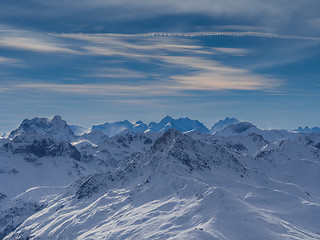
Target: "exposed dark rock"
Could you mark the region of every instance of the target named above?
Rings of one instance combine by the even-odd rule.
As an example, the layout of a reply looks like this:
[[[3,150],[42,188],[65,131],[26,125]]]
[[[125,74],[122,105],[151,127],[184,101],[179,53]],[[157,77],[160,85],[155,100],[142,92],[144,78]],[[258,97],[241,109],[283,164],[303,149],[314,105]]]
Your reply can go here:
[[[107,179],[105,178],[106,176],[102,174],[95,174],[97,175],[93,175],[84,180],[79,187],[77,193],[76,191],[75,197],[78,199],[88,198],[92,196],[94,194],[99,192],[100,190],[101,189],[106,187],[106,183]],[[110,179],[108,180],[111,180],[111,177],[109,177]]]
[[[69,156],[77,160],[80,160],[81,156],[81,155],[75,147],[68,143],[64,142],[58,142],[58,143],[49,138],[50,139],[33,140],[33,142],[31,143],[22,144],[16,147],[13,143],[10,147],[5,147],[8,149],[12,149],[14,154],[23,154],[21,153],[31,154],[38,158],[41,158],[47,156],[55,157],[60,156]],[[14,142],[16,138],[12,141]]]

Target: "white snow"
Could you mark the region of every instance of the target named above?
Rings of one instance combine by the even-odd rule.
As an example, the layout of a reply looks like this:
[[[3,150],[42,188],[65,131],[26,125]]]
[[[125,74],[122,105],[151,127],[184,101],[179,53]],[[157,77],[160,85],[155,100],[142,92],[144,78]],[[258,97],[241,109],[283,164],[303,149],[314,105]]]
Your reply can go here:
[[[40,127],[38,122],[32,125],[32,130],[22,127],[7,139],[0,139],[0,228],[3,239],[216,239],[320,239],[320,150],[317,146],[320,142],[319,134],[296,133],[279,130],[262,130],[249,123],[240,123],[228,126],[214,135],[191,131],[186,135],[172,128],[164,133],[137,133],[126,130],[110,138],[100,131],[95,130],[81,136],[69,138],[64,124],[51,125],[49,120],[40,120]],[[33,139],[40,143],[43,138],[48,145],[35,145]],[[81,157],[73,157],[74,151],[78,151]],[[59,149],[65,149],[66,153],[60,154]],[[36,157],[39,152],[44,151],[44,155]],[[50,149],[56,149],[57,154],[52,153]]]

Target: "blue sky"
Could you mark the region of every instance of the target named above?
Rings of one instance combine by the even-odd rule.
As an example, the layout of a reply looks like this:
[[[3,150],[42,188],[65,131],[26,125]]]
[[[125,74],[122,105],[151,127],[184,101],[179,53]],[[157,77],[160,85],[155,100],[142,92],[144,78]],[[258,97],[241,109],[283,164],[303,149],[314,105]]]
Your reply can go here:
[[[320,118],[320,4],[318,0],[294,0],[270,1],[256,0],[194,1],[178,0],[148,1],[82,0],[78,1],[2,0],[0,6],[0,131],[9,131],[18,126],[23,119],[38,116],[50,117],[59,114],[70,123],[85,126],[108,121],[129,120],[158,121],[167,114],[177,117],[188,117],[202,121],[210,128],[217,120],[228,116],[250,121],[262,128],[280,128],[293,129],[300,125],[320,126]]]

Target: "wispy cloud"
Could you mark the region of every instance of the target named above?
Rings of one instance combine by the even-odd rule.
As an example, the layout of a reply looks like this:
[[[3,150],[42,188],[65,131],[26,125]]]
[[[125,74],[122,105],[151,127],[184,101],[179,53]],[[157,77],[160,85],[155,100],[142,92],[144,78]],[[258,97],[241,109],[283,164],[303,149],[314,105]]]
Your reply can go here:
[[[216,48],[212,48],[217,52],[223,54],[227,54],[237,56],[244,56],[248,54],[249,50],[240,48],[230,48],[214,47]]]
[[[81,53],[63,44],[59,43],[59,40],[47,34],[33,32],[29,31],[13,30],[3,30],[0,35],[0,47],[10,48],[15,49],[21,50],[41,52],[48,53],[67,53],[78,54]]]
[[[70,53],[80,53],[76,51],[68,48],[67,48],[62,45],[52,43],[44,41],[40,39],[33,38],[27,37],[1,37],[0,40],[0,46],[31,51],[44,52],[49,52],[53,53],[57,52]]]
[[[259,90],[277,88],[282,82],[269,76],[260,75],[252,73],[248,70],[223,65],[216,61],[203,59],[198,57],[163,57],[167,63],[176,64],[186,69],[193,70],[191,73],[172,76],[171,77],[176,83],[175,87],[187,90]]]
[[[140,81],[138,85],[134,82],[115,84],[53,84],[39,83],[19,84],[12,87],[14,88],[27,89],[37,91],[41,88],[41,91],[58,92],[62,93],[95,95],[106,96],[147,96],[156,97],[170,95],[191,95],[185,91],[193,91],[197,90],[206,91],[235,90],[264,90],[273,89],[282,84],[281,81],[270,77],[254,74],[246,70],[223,66],[216,62],[194,57],[163,57],[162,59],[169,64],[174,64],[194,72],[193,73],[176,75],[171,76],[166,79],[158,81]]]
[[[145,79],[147,75],[148,74],[137,71],[124,68],[111,68],[105,67],[107,68],[102,68],[92,69],[90,73],[88,74],[83,75],[84,77],[93,78],[102,78],[129,79]]]
[[[149,34],[135,35],[127,34],[62,34],[63,37],[86,41],[95,44],[92,46],[86,46],[83,48],[91,54],[110,56],[119,56],[133,59],[141,61],[155,61],[169,69],[177,69],[176,73],[171,74],[164,79],[158,79],[157,83],[153,83],[150,87],[160,89],[165,92],[193,90],[213,91],[222,90],[255,90],[272,89],[277,87],[283,83],[279,80],[271,76],[255,74],[244,68],[235,67],[224,65],[213,58],[208,56],[220,55],[243,56],[248,54],[250,50],[239,48],[233,48],[221,47],[211,48],[198,45],[196,40],[188,39],[184,38],[190,34],[163,34],[159,39],[159,35]],[[183,39],[177,38],[171,36],[179,36]],[[150,83],[144,84],[144,88]],[[143,89],[148,92],[151,89]]]
[[[23,61],[19,60],[20,59],[12,58],[4,57],[0,56],[0,65],[7,65],[17,67],[21,67],[23,65]]]
[[[102,56],[116,58],[128,58],[120,61],[125,62],[130,62],[135,61],[146,62],[154,66],[158,66],[151,72],[144,69],[130,69],[123,67],[99,67],[89,68],[87,74],[82,74],[82,77],[93,78],[118,79],[136,79],[140,81],[133,81],[107,82],[96,84],[48,84],[44,83],[40,84],[26,84],[18,85],[17,87],[41,89],[45,91],[51,91],[80,94],[115,95],[119,96],[128,95],[137,95],[141,94],[157,96],[171,94],[181,94],[194,90],[209,91],[232,90],[268,90],[276,88],[283,83],[271,76],[254,73],[245,68],[229,66],[218,61],[213,56],[217,55],[238,56],[244,56],[248,54],[250,50],[239,48],[215,47],[215,48],[199,45],[196,40],[186,38],[187,34],[179,38],[164,35],[160,38],[150,35],[112,34],[50,34],[55,38],[66,38],[83,42],[77,42],[77,50],[83,54],[94,56]],[[43,51],[54,51],[55,47],[51,48],[46,44]],[[61,51],[69,52],[73,53],[73,50],[63,48]],[[149,81],[145,81],[148,76],[154,77]],[[21,43],[20,47],[25,46],[29,46]],[[164,67],[166,72],[161,72]],[[11,44],[15,44],[14,40]]]

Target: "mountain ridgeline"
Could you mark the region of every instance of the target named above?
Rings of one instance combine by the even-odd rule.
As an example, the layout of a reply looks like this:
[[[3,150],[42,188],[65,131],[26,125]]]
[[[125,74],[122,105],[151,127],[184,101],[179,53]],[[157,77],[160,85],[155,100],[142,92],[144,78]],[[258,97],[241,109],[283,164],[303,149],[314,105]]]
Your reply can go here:
[[[158,123],[153,122],[146,124],[141,121],[134,122],[124,121],[95,125],[88,129],[73,125],[69,126],[59,115],[51,119],[43,118],[25,119],[20,126],[6,137],[0,138],[0,239],[40,240],[49,239],[268,239],[320,239],[320,189],[320,133],[311,131],[263,130],[248,122],[242,122],[233,118],[227,118],[216,123],[209,129],[200,122],[186,118],[173,119],[168,115]]]
[[[132,123],[127,120],[110,123],[109,122],[99,125],[92,125],[91,130],[100,130],[104,132],[107,136],[111,137],[119,133],[124,130],[129,130],[136,133],[147,132],[164,132],[169,129],[175,129],[183,133],[194,132],[199,132],[203,134],[208,134],[216,132],[221,130],[226,127],[240,122],[240,121],[234,118],[228,118],[221,120],[216,123],[209,129],[202,123],[197,120],[193,120],[186,117],[184,118],[175,119],[169,116],[165,116],[159,123],[153,122],[146,124],[141,121],[137,121]],[[83,133],[84,131],[82,127],[73,126],[72,129],[77,133]],[[91,131],[88,128],[86,131]]]

